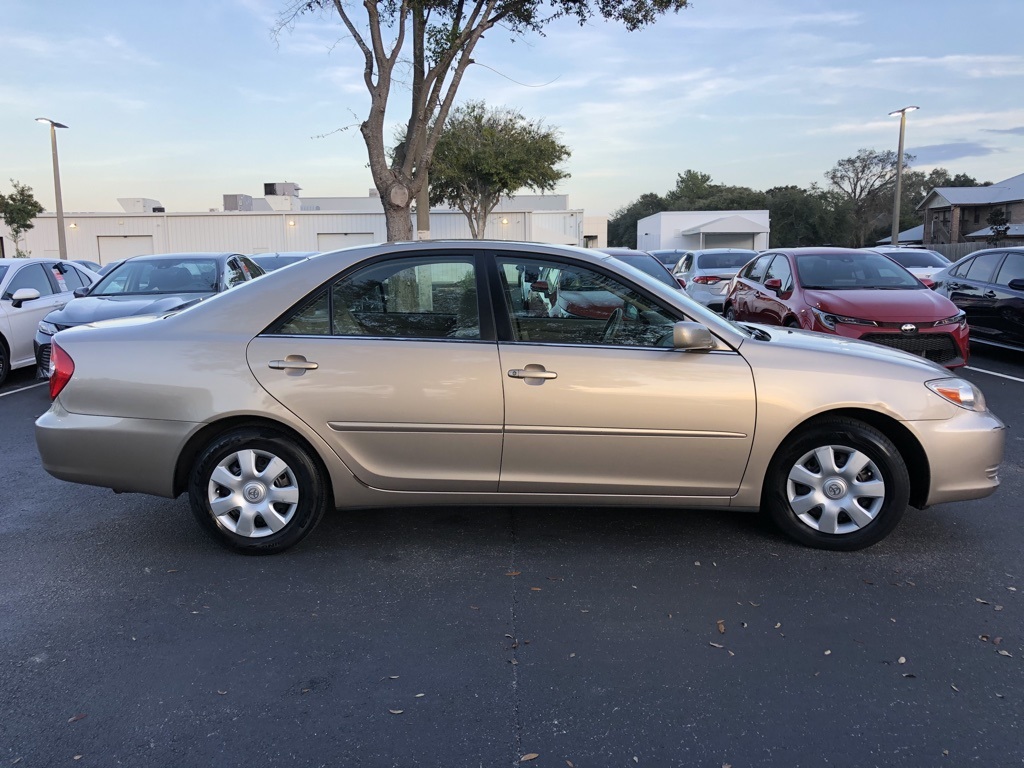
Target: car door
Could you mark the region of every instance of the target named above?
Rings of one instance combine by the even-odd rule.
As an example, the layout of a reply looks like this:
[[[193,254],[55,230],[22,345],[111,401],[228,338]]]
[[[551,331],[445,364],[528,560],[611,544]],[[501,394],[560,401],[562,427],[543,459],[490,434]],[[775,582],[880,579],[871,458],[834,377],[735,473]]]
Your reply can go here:
[[[1008,251],[995,280],[992,289],[996,295],[992,327],[994,340],[1015,346],[1024,346],[1024,291],[1010,285],[1019,286],[1019,281],[1024,279],[1024,253],[1017,251]]]
[[[34,360],[33,341],[38,323],[50,312],[63,306],[70,299],[70,292],[57,293],[57,280],[49,275],[55,268],[56,264],[36,262],[11,267],[15,272],[10,278],[1,299],[4,303],[11,331],[9,342],[12,368],[31,364]],[[22,288],[36,289],[39,293],[39,298],[14,305],[13,295]]]
[[[271,394],[319,434],[330,445],[360,481],[372,487],[390,490],[496,491],[501,457],[503,397],[498,355],[489,309],[483,313],[478,303],[476,259],[470,254],[443,251],[410,258],[379,258],[358,267],[311,294],[248,345],[247,358],[254,375]]]
[[[735,287],[731,289],[730,297],[737,320],[756,321],[758,309],[757,300],[759,288],[765,272],[772,258],[773,254],[764,254],[748,264],[744,269],[740,271],[736,279]]]
[[[749,454],[756,417],[752,372],[742,356],[724,345],[712,352],[688,353],[670,348],[672,324],[684,316],[628,280],[598,267],[573,263],[553,264],[548,257],[525,252],[517,254],[494,254],[494,275],[500,297],[498,349],[505,402],[504,437],[499,491],[511,493],[549,493],[667,495],[724,499],[737,491]],[[589,283],[617,296],[621,307],[606,319],[552,316],[526,310],[516,299],[515,276],[524,269],[571,268]]]
[[[786,300],[791,296],[793,284],[792,271],[788,257],[784,254],[778,254],[773,258],[765,272],[764,282],[759,285],[756,301],[756,318],[758,322],[774,325],[783,325],[785,319],[792,314]],[[774,288],[775,283],[768,283],[774,280],[778,280],[778,288]]]
[[[1005,255],[1003,251],[989,251],[979,255],[972,260],[960,266],[947,282],[948,295],[952,302],[965,311],[972,335],[990,337],[996,334],[996,295],[994,283],[995,275]]]

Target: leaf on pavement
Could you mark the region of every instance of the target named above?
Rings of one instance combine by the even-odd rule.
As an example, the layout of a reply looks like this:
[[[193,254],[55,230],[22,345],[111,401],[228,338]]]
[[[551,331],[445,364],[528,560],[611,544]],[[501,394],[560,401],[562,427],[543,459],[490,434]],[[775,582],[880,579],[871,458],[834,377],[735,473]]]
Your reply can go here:
[[[960,689],[955,686],[956,685],[951,684],[952,691],[953,690],[957,692],[960,692]]]
[[[526,762],[534,760],[539,757],[539,753],[529,753],[524,755],[520,758],[520,762]]]
[[[530,587],[531,591],[542,591],[542,587],[538,587],[534,586],[536,587]]]
[[[720,620],[722,619],[716,621],[719,634],[724,634],[726,630],[725,629],[725,625],[724,620]]]
[[[396,715],[402,714],[405,710],[397,709],[388,709],[389,713]]]
[[[721,649],[722,648],[724,648],[724,645],[713,642],[709,642],[709,645],[713,647]]]
[[[1002,649],[997,651],[999,655],[1012,658],[1012,655],[1007,651]]]
[[[88,716],[82,712],[81,714],[77,714],[68,719],[68,723],[78,722]]]
[[[981,604],[988,605],[991,604],[987,601],[980,598],[975,598],[976,602],[980,603]]]
[[[512,576],[512,577],[521,575],[521,571],[511,571],[504,574],[507,576]]]
[[[906,658],[903,656],[902,656],[898,658],[898,664],[905,664],[906,662]]]

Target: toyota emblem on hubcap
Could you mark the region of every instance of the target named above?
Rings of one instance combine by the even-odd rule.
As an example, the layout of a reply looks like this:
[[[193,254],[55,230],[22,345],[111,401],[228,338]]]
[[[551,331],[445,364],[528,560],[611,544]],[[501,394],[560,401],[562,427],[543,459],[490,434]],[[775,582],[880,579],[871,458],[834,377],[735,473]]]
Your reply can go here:
[[[256,483],[252,483],[244,487],[243,494],[247,501],[254,503],[261,501],[264,497],[266,492],[262,484]]]
[[[837,480],[827,482],[824,488],[825,494],[832,499],[837,499],[841,497],[845,494],[845,485],[841,482]]]
[[[905,334],[911,334],[916,333],[918,329],[916,325],[910,323],[906,323],[901,326],[901,332]]]

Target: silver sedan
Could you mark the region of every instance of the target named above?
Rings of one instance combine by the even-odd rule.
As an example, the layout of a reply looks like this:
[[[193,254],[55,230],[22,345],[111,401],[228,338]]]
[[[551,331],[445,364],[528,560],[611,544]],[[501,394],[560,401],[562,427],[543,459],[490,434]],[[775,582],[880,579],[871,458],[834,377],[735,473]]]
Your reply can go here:
[[[870,546],[893,530],[907,507],[985,497],[997,488],[1005,428],[972,384],[921,358],[873,344],[797,331],[730,323],[676,290],[593,250],[520,243],[455,241],[374,245],[325,254],[228,291],[174,315],[120,320],[59,332],[54,338],[51,408],[35,424],[38,447],[47,472],[66,480],[173,498],[186,493],[198,522],[224,545],[249,554],[282,551],[306,537],[328,509],[396,505],[622,505],[763,510],[791,537],[810,546],[843,551]],[[545,310],[560,289],[541,275],[571,273],[602,290],[556,317]]]

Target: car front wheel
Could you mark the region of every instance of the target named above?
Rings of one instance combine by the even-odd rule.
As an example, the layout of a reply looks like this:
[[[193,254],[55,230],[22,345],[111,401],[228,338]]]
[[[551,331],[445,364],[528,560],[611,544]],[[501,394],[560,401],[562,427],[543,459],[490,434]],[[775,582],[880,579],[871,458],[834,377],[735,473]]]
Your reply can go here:
[[[806,545],[827,550],[850,551],[871,546],[885,537],[897,526],[907,506],[910,486],[908,470],[897,448],[884,434],[869,425],[852,419],[837,418],[818,421],[802,430],[776,453],[765,480],[763,503],[774,522],[785,534]]]
[[[294,545],[310,533],[322,517],[328,504],[327,484],[319,464],[306,449],[290,438],[276,431],[263,428],[242,428],[223,434],[212,441],[198,456],[189,479],[189,495],[192,511],[203,528],[226,547],[247,554],[270,554],[280,552]]]

